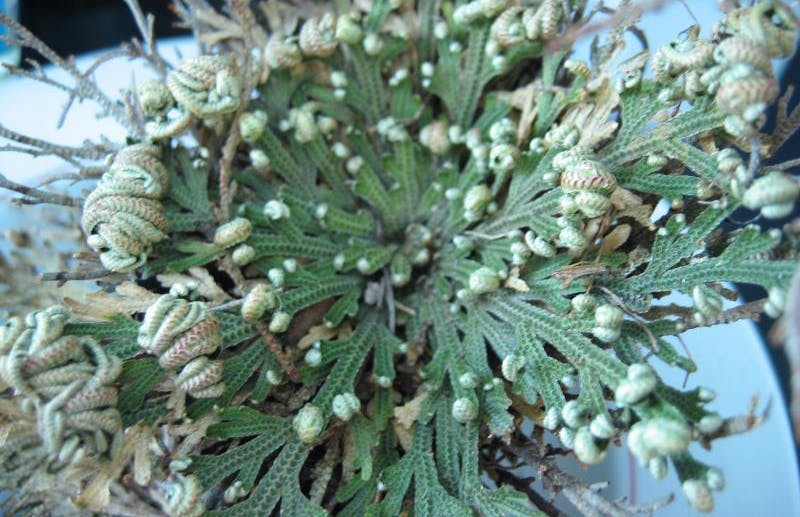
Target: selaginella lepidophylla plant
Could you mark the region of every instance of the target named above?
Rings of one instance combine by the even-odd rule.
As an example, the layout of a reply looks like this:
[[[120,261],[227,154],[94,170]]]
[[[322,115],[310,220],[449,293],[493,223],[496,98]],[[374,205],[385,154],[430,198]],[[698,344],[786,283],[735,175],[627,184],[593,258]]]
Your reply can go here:
[[[650,363],[663,363],[691,374],[697,366],[668,339],[692,328],[781,313],[797,259],[797,227],[766,231],[730,217],[742,205],[758,220],[784,218],[792,212],[800,188],[788,165],[768,162],[798,124],[800,112],[786,110],[791,91],[781,99],[771,60],[793,54],[799,20],[780,1],[733,2],[706,38],[693,26],[668,45],[622,60],[623,38],[642,13],[629,1],[602,15],[576,0],[368,1],[301,8],[268,1],[255,10],[238,0],[219,13],[201,1],[183,0],[174,10],[194,31],[203,53],[172,65],[157,54],[146,16],[129,1],[144,36],[115,54],[146,59],[158,74],[115,100],[25,29],[5,18],[16,44],[33,48],[70,73],[74,97],[92,99],[130,131],[126,143],[98,142],[75,148],[46,144],[2,127],[1,135],[36,151],[70,159],[81,181],[100,171],[83,200],[4,182],[31,201],[81,205],[81,226],[94,257],[57,276],[62,280],[103,276],[91,305],[71,301],[10,319],[0,333],[0,479],[16,509],[148,514],[301,515],[525,515],[555,512],[550,495],[560,493],[583,513],[624,515],[658,508],[608,500],[554,463],[559,455],[593,465],[622,443],[657,478],[676,475],[692,508],[710,512],[724,475],[688,452],[692,442],[709,448],[715,440],[750,428],[756,416],[724,417],[714,411],[712,388],[681,389],[663,382]],[[594,24],[610,29],[593,44],[591,64],[570,57],[570,44]],[[723,311],[723,299],[735,298],[726,281],[763,287],[765,299]],[[780,107],[772,133],[761,132],[768,106]],[[664,295],[685,293],[684,303],[659,304]],[[549,494],[534,491],[533,478],[542,480]],[[107,165],[85,165],[85,158],[105,158]]]

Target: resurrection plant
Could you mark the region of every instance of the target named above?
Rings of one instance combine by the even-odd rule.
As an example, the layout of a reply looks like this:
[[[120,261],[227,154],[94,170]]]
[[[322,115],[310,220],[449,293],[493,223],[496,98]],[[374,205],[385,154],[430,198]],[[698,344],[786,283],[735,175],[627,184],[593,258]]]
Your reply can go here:
[[[219,12],[202,0],[178,0],[173,9],[197,39],[201,54],[174,63],[158,55],[150,18],[127,0],[143,36],[82,70],[8,17],[9,43],[32,49],[69,74],[65,83],[35,64],[9,71],[66,90],[72,101],[90,100],[129,131],[126,142],[97,141],[74,148],[53,144],[0,127],[8,149],[62,157],[75,171],[49,181],[80,181],[85,195],[20,185],[0,176],[0,185],[23,194],[17,202],[65,204],[78,213],[87,248],[42,280],[88,286],[50,307],[8,293],[11,315],[0,334],[0,486],[10,491],[4,512],[200,515],[207,512],[229,515],[433,516],[554,514],[557,493],[586,515],[651,513],[667,500],[644,505],[611,500],[555,464],[561,455],[583,464],[601,463],[610,448],[624,446],[657,478],[676,475],[691,507],[710,512],[724,473],[688,452],[694,442],[708,449],[718,439],[750,429],[762,420],[756,413],[726,417],[715,412],[711,387],[688,390],[665,383],[651,364],[695,372],[696,364],[675,345],[686,329],[782,313],[797,263],[800,224],[764,230],[757,223],[791,216],[800,188],[794,165],[769,161],[800,123],[800,110],[790,110],[791,89],[781,96],[771,60],[792,55],[800,22],[790,7],[776,0],[723,2],[724,16],[705,37],[692,25],[667,46],[623,55],[625,34],[644,35],[635,27],[644,6],[622,0],[616,10],[579,0],[360,0],[306,5],[232,0]],[[93,70],[114,56],[145,60],[155,74],[113,100],[92,79]],[[723,300],[737,298],[729,283],[759,285],[765,299],[725,310]],[[570,56],[574,41],[594,36],[590,63]],[[775,128],[763,133],[767,109],[777,104]]]

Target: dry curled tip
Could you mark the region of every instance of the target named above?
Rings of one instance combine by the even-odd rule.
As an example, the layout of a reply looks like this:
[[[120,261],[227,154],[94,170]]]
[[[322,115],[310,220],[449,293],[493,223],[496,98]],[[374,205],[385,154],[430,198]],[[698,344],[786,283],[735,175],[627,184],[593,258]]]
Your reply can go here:
[[[160,150],[155,146],[147,144],[136,144],[124,148],[117,153],[109,169],[86,199],[80,225],[86,234],[89,247],[100,254],[100,260],[104,267],[115,272],[130,272],[144,264],[153,245],[166,237],[169,226],[160,198],[166,193],[168,186],[168,172],[160,160]]]

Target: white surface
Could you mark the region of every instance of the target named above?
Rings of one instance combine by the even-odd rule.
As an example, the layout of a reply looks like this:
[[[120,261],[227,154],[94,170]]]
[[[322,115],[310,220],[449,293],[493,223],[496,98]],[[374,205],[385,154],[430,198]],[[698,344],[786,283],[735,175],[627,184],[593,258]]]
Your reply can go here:
[[[712,406],[725,416],[745,412],[751,397],[757,393],[763,401],[771,399],[773,406],[770,418],[764,426],[750,433],[717,442],[712,452],[700,451],[698,459],[723,468],[727,477],[727,488],[716,496],[717,508],[714,515],[733,516],[767,515],[772,516],[800,515],[800,483],[795,453],[785,406],[771,365],[753,325],[745,323],[691,331],[685,335],[685,340],[699,368],[699,372],[691,376],[687,387],[713,386],[719,396]],[[94,120],[95,107],[89,103],[74,106],[63,130],[56,130],[55,122],[66,96],[41,84],[12,78],[0,81],[0,124],[27,134],[65,144],[79,144],[84,139],[104,134],[115,141],[125,137],[122,128],[112,122]],[[667,480],[656,483],[644,469],[636,469],[638,501],[649,501],[675,491],[677,501],[659,515],[678,516],[690,513],[673,471]],[[14,153],[0,153],[0,171],[12,179],[29,181],[42,173],[67,169],[58,160],[47,158],[32,158]],[[593,480],[612,480],[606,493],[614,497],[627,496],[630,479],[627,452],[623,449],[613,451],[607,462],[582,474]],[[672,5],[646,18],[644,24],[651,37],[651,48],[656,48],[690,24],[680,3]],[[146,77],[140,66],[133,66],[124,60],[117,60],[100,68],[97,77],[112,97],[121,89],[129,87],[133,78],[138,81]],[[24,212],[0,203],[0,230],[19,225],[24,219]],[[713,0],[689,1],[697,17],[705,20],[716,17]],[[680,385],[683,380],[681,372],[661,369],[667,381]],[[179,46],[185,55],[191,55],[194,49],[188,40],[181,39]],[[166,55],[173,56],[174,42],[164,46]],[[78,60],[79,67],[85,67],[92,59],[85,57]]]

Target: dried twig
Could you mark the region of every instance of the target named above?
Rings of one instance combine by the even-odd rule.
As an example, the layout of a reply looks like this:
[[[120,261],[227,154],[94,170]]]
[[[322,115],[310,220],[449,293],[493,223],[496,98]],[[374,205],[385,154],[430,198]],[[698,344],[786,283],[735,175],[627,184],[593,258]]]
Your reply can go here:
[[[53,193],[30,187],[9,180],[2,174],[0,174],[0,188],[7,189],[24,195],[26,197],[16,198],[12,202],[19,204],[34,204],[47,203],[73,207],[82,206],[83,201],[77,198],[61,194]]]
[[[95,82],[77,68],[73,58],[65,59],[56,52],[22,25],[4,14],[0,14],[0,24],[5,25],[15,34],[15,38],[3,36],[0,39],[9,45],[33,49],[53,64],[68,73],[76,83],[72,86],[62,84],[58,87],[69,92],[71,96],[80,99],[91,99],[99,104],[106,115],[110,116],[125,127],[135,136],[144,136],[144,128],[133,124],[126,116],[123,106],[106,95]],[[30,77],[50,85],[56,86],[56,81],[49,78],[45,79],[44,73],[27,75]],[[17,73],[18,67],[8,67],[12,73]],[[66,107],[70,105],[71,99]]]
[[[108,143],[99,143],[87,141],[81,146],[69,146],[57,144],[23,134],[8,128],[0,124],[0,138],[4,138],[15,142],[22,145],[30,147],[30,149],[20,148],[5,148],[5,150],[24,152],[33,156],[42,156],[49,155],[56,156],[70,162],[74,162],[76,158],[81,158],[89,160],[101,160],[118,149]]]
[[[35,186],[38,188],[47,185],[60,181],[69,180],[74,184],[80,181],[99,178],[107,169],[107,167],[83,167],[77,172],[71,172],[55,173],[40,179]]]
[[[70,280],[85,280],[102,278],[114,274],[103,267],[98,268],[84,269],[80,269],[72,271],[50,272],[42,273],[39,275],[39,279],[46,282],[53,281],[57,281],[59,286],[64,284]]]
[[[531,442],[525,444],[512,441],[512,443],[504,447],[510,452],[524,461],[538,472],[543,483],[548,490],[562,493],[570,503],[583,514],[587,516],[632,516],[638,514],[648,514],[670,503],[673,498],[672,494],[666,498],[648,504],[630,505],[620,501],[609,501],[597,493],[596,488],[582,483],[576,478],[560,469],[551,459],[544,456],[538,451],[537,443]]]
[[[767,299],[763,299],[742,304],[722,312],[702,325],[697,323],[689,314],[683,318],[684,328],[688,329],[732,323],[741,320],[747,320],[758,321],[765,305]]]
[[[772,134],[769,138],[769,143],[768,147],[771,153],[776,152],[796,131],[800,123],[800,105],[796,105],[790,112],[789,107],[789,103],[794,93],[794,85],[788,85],[784,94],[777,101],[776,121],[774,130]]]
[[[132,14],[145,44],[146,48],[141,46],[137,40],[133,41],[134,50],[149,62],[161,77],[165,77],[168,69],[168,64],[158,52],[156,40],[154,34],[154,25],[155,19],[153,15],[149,13],[144,15],[138,0],[124,0]]]
[[[616,10],[612,16],[599,22],[591,23],[581,23],[573,25],[564,30],[560,37],[556,38],[550,42],[549,46],[552,51],[556,51],[569,48],[577,41],[582,38],[619,25],[625,20],[638,16],[647,11],[658,10],[662,8],[673,0],[651,0],[640,4],[631,5]]]

